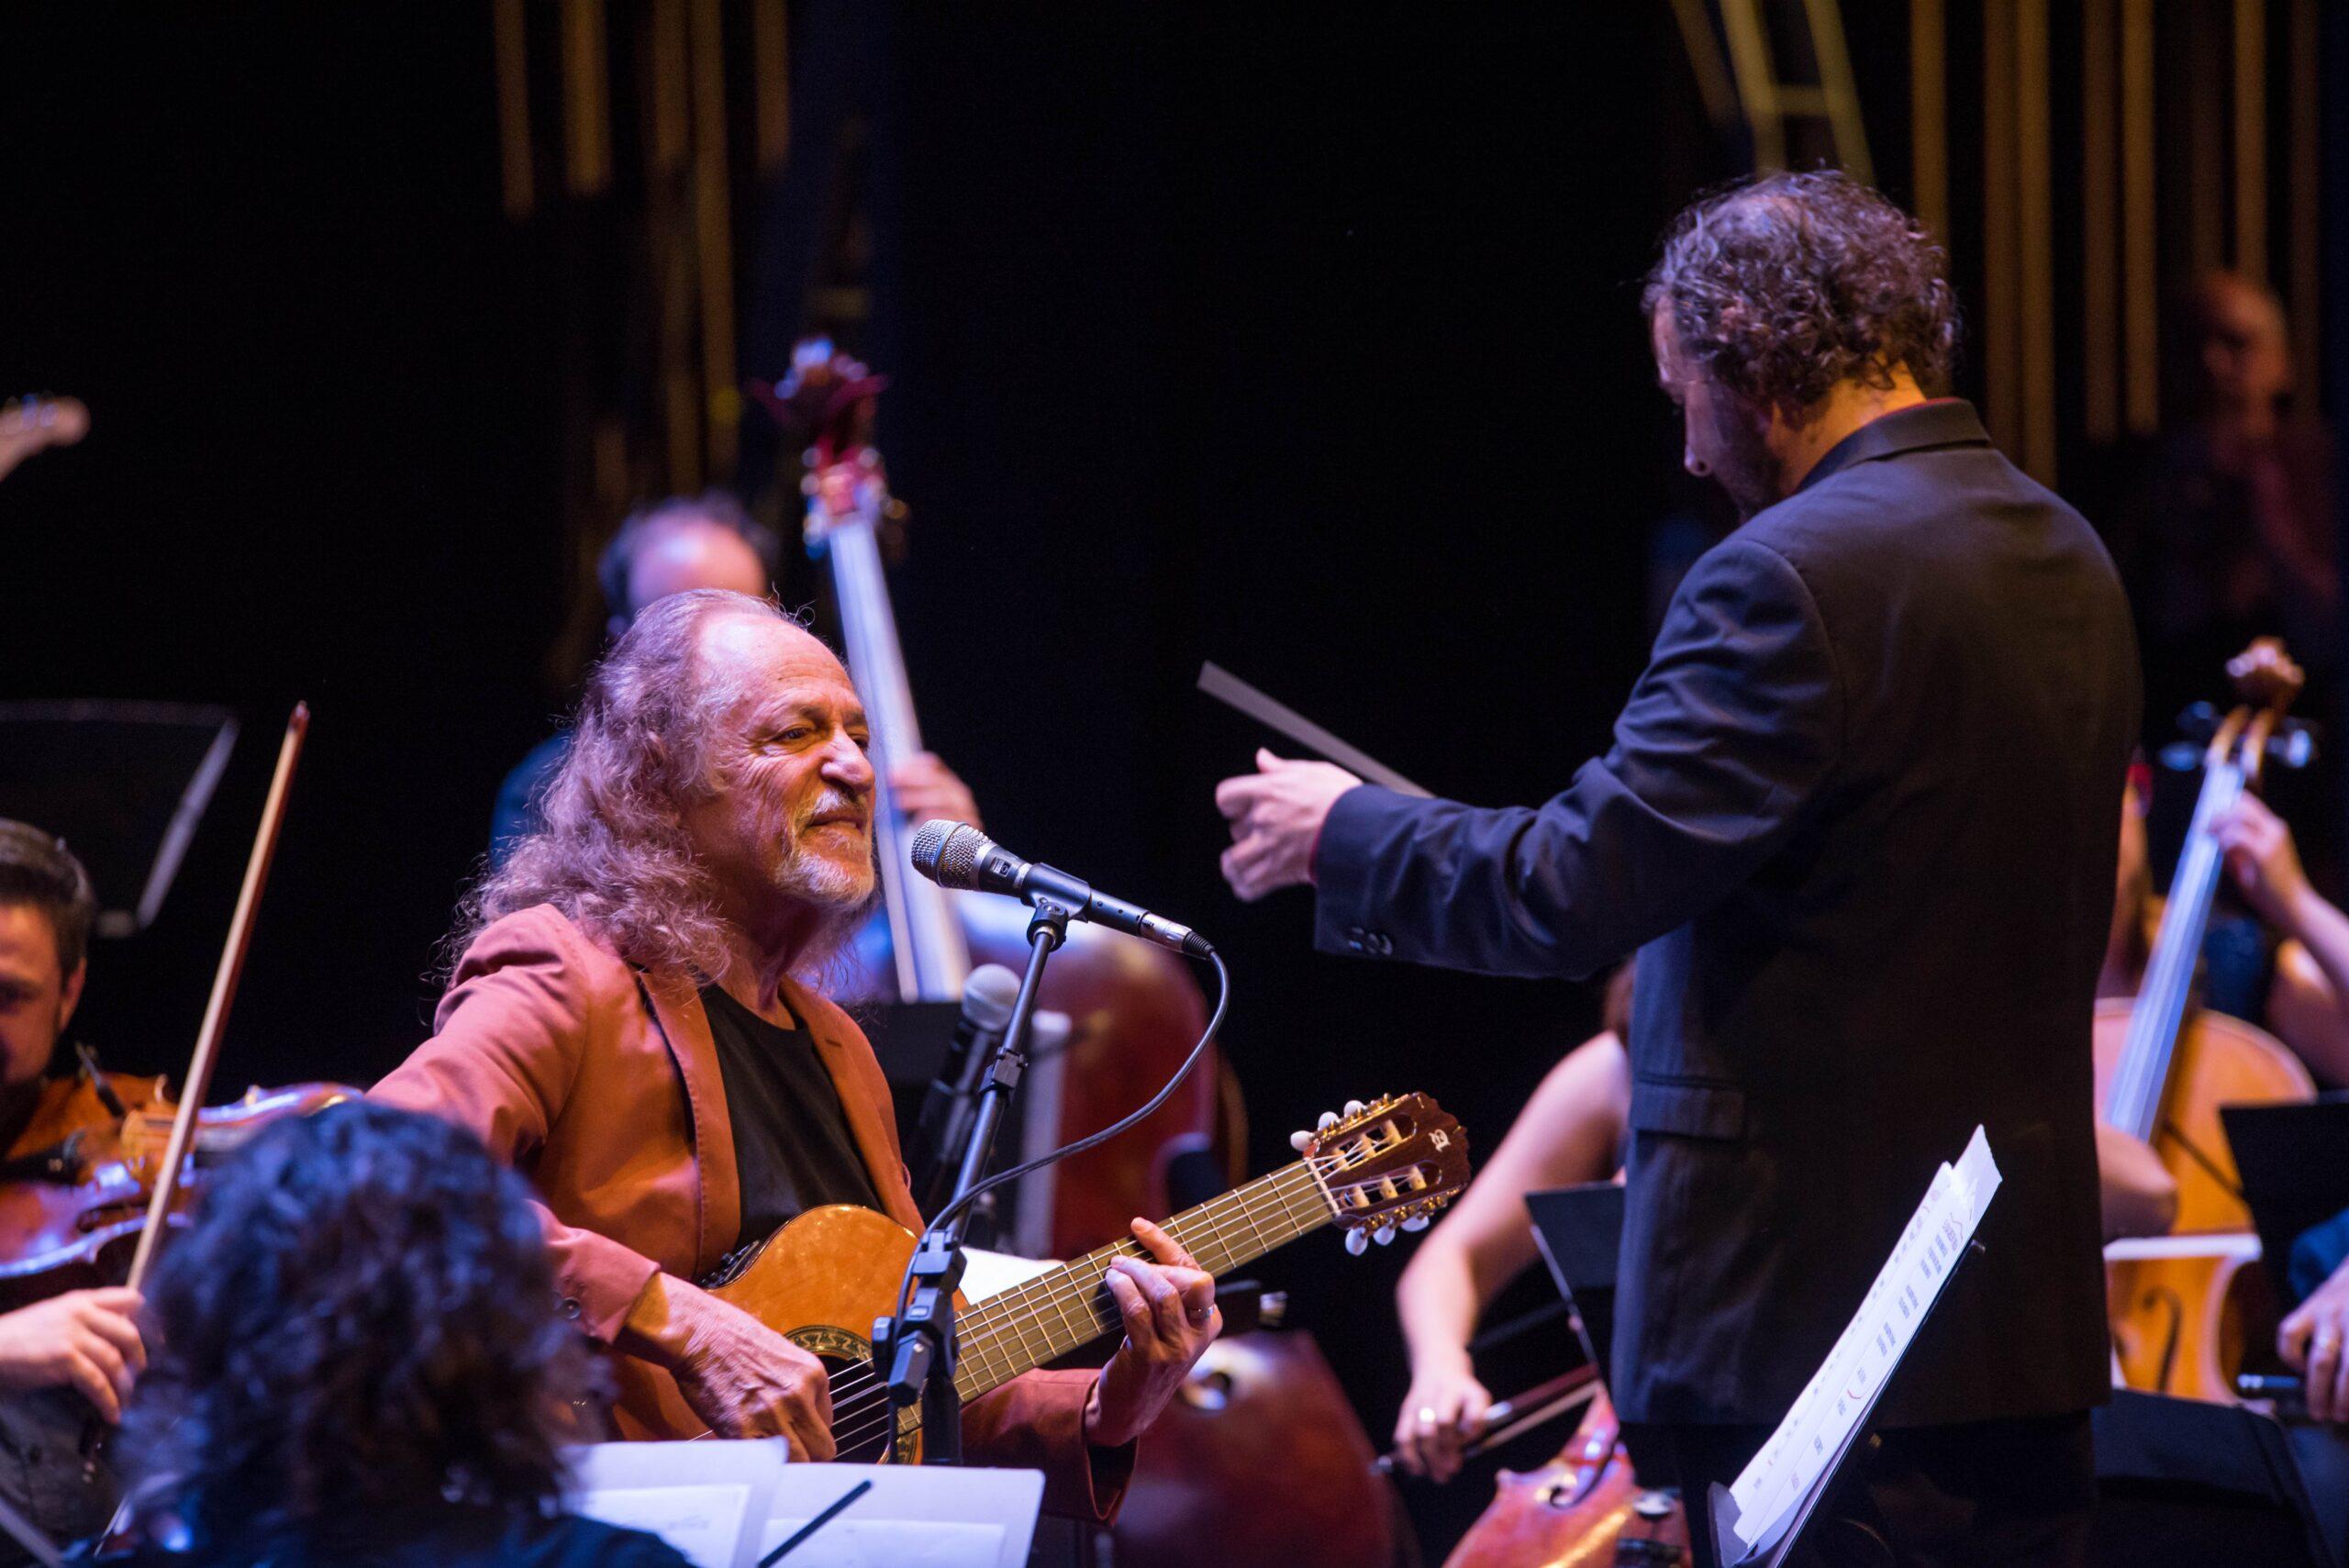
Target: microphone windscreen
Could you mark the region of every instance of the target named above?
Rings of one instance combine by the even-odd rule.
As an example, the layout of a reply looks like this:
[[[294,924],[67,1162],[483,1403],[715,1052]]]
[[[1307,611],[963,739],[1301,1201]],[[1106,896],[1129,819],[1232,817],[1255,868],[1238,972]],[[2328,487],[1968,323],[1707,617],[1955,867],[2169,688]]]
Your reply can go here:
[[[962,1002],[963,1014],[981,1028],[1000,1032],[1010,1022],[1019,986],[1019,978],[1006,966],[989,963],[974,968],[966,978]]]
[[[987,841],[985,836],[969,825],[947,819],[930,819],[916,828],[908,854],[915,870],[944,888],[970,890],[977,886],[975,869],[979,854]]]

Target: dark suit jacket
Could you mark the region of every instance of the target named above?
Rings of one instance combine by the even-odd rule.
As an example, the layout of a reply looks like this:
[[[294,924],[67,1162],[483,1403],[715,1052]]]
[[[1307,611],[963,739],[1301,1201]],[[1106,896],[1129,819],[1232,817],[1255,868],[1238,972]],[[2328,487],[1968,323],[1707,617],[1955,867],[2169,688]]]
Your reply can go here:
[[[1630,1053],[1634,1079],[1613,1389],[1621,1414],[1636,1421],[1776,1422],[1824,1356],[1943,1161],[1954,1160],[1979,1122],[2006,1179],[1980,1234],[1987,1249],[1962,1270],[1887,1396],[1886,1425],[2076,1411],[2101,1400],[2110,1375],[2092,1118],[2091,1003],[2115,889],[2118,817],[2140,698],[2130,614],[2110,560],[2081,517],[1999,457],[1967,405],[1943,400],[1877,419],[1833,449],[1791,498],[1759,514],[1693,566],[1605,755],[1543,807],[1486,810],[1363,787],[1341,797],[1317,846],[1318,940],[1324,947],[1502,974],[1580,976],[1639,950]]]

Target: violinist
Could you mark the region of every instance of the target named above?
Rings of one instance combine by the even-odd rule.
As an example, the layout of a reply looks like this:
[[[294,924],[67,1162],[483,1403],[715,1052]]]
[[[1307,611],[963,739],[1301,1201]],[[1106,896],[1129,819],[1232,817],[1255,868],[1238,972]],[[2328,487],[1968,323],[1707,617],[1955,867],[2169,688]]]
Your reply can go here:
[[[674,496],[631,512],[598,559],[597,580],[607,609],[607,635],[616,641],[645,606],[669,595],[696,589],[717,589],[766,597],[780,566],[783,546],[774,532],[757,522],[730,495],[714,490],[696,496]],[[541,799],[569,748],[572,733],[565,728],[540,744],[506,777],[496,800],[492,828],[492,863],[502,863],[514,846],[542,825]],[[907,757],[891,781],[900,810],[910,818],[943,817],[981,826],[974,800],[960,778],[931,752]]]
[[[871,817],[875,794],[862,702],[831,651],[763,598],[704,590],[665,596],[641,612],[590,679],[570,750],[543,796],[544,828],[520,842],[469,901],[462,956],[429,1041],[372,1091],[375,1099],[456,1120],[536,1179],[565,1317],[614,1350],[623,1432],[651,1437],[785,1435],[798,1456],[831,1459],[829,1383],[821,1361],[696,1284],[807,1209],[857,1203],[919,1229],[880,1069],[859,1028],[811,984],[863,917],[876,888]],[[1029,1373],[966,1407],[963,1432],[974,1457],[1045,1470],[1047,1508],[1081,1518],[1108,1518],[1131,1469],[1134,1439],[1164,1406],[1219,1327],[1211,1278],[1163,1230],[1136,1219],[1132,1232],[1156,1262],[1120,1258],[1108,1282],[1127,1338],[1101,1373]],[[681,1401],[697,1426],[663,1414]]]
[[[1998,454],[1971,407],[1943,393],[1959,329],[1941,254],[1920,225],[1846,176],[1777,173],[1698,201],[1673,225],[1644,295],[1661,383],[1682,414],[1687,467],[1720,481],[1745,520],[1688,572],[1606,753],[1543,806],[1484,809],[1395,795],[1324,763],[1278,761],[1217,790],[1233,833],[1223,871],[1243,898],[1310,884],[1321,948],[1511,975],[1579,977],[1637,951],[1627,1189],[1610,1395],[1675,1462],[1700,1563],[1712,1562],[1706,1486],[1735,1478],[1822,1361],[1936,1173],[1982,1125],[2005,1179],[1971,1257],[1913,1347],[1827,1513],[1884,1539],[1897,1562],[2082,1562],[2096,1492],[2087,1411],[2109,1396],[2109,1355],[2093,1114],[2092,1001],[2114,885],[2113,817],[2138,721],[2139,684],[2127,600],[2093,528]]]
[[[83,992],[95,900],[87,873],[61,840],[28,824],[0,818],[0,1127],[7,1166],[35,1179],[43,1156],[74,1134],[118,1121],[123,1110],[155,1099],[158,1083],[60,1068],[61,1040]],[[72,1539],[102,1529],[114,1505],[113,1485],[103,1462],[92,1465],[83,1457],[83,1431],[91,1410],[116,1422],[146,1361],[134,1293],[118,1288],[71,1289],[0,1316],[0,1494],[52,1538]],[[14,1548],[0,1540],[0,1562]]]

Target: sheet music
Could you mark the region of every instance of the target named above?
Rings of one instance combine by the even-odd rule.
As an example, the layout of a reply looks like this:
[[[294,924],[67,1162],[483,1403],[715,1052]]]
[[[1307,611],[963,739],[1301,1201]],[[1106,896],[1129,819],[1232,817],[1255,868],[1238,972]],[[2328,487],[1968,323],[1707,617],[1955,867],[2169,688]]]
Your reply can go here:
[[[1985,1130],[1978,1126],[1955,1167],[1944,1162],[1848,1326],[1774,1434],[1730,1489],[1736,1509],[1735,1533],[1748,1554],[1776,1540],[1805,1497],[1833,1464],[1869,1410],[1871,1399],[1892,1373],[1970,1241],[2001,1178],[1988,1149]]]

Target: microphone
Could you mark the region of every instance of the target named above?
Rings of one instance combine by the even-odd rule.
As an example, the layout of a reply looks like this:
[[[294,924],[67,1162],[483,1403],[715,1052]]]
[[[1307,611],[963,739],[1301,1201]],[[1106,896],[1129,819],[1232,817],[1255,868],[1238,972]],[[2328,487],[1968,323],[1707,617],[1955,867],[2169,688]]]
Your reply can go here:
[[[1002,965],[985,964],[969,973],[950,1047],[927,1091],[918,1122],[915,1188],[930,1208],[949,1195],[940,1188],[958,1166],[973,1113],[978,1076],[991,1062],[1012,1019],[1019,978]]]
[[[944,819],[931,819],[916,828],[909,853],[916,870],[942,887],[1008,895],[1033,903],[1045,897],[1071,908],[1077,917],[1132,935],[1190,957],[1206,958],[1215,952],[1211,944],[1191,929],[1093,889],[1089,884],[1054,868],[1019,859],[970,825]]]

